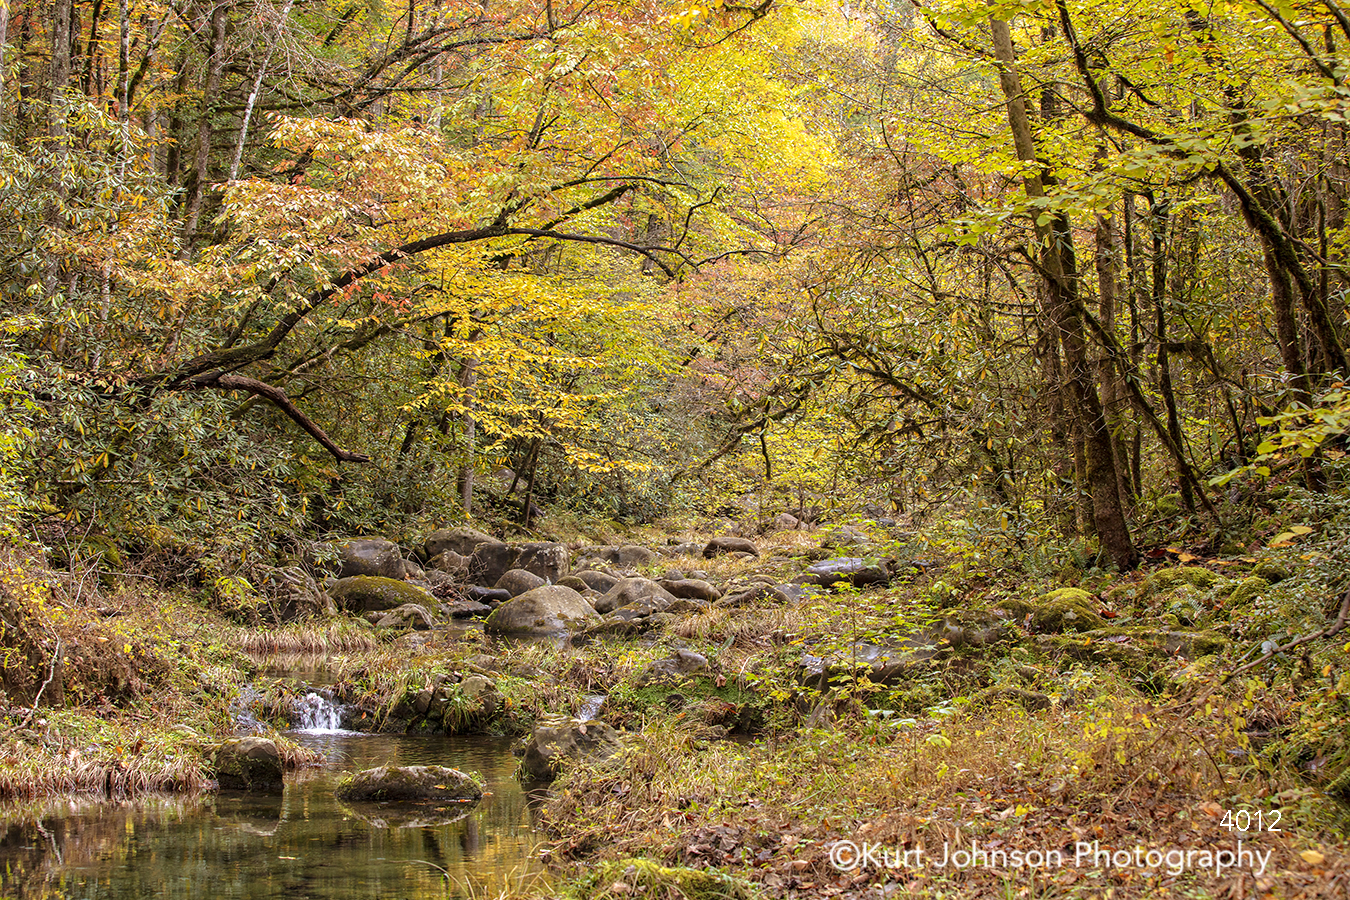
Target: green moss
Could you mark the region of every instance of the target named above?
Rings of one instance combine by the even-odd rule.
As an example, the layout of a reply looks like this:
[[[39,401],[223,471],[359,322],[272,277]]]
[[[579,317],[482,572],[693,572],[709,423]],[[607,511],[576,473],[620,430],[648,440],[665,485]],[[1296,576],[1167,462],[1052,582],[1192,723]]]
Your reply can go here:
[[[1179,493],[1172,493],[1160,496],[1155,503],[1155,510],[1159,515],[1170,518],[1178,516],[1181,512],[1181,498]]]
[[[572,896],[589,900],[619,900],[623,898],[655,898],[679,897],[683,900],[751,900],[757,895],[751,885],[730,875],[713,870],[663,866],[647,859],[629,858],[600,864],[595,870],[576,884]]]
[[[355,576],[338,580],[329,591],[330,596],[339,607],[349,611],[388,610],[409,603],[426,606],[435,602],[434,598],[423,589],[399,580],[375,576]]]
[[[1096,611],[1097,602],[1094,596],[1086,591],[1076,588],[1061,588],[1038,597],[1030,622],[1035,630],[1045,633],[1061,633],[1067,631],[1086,631],[1104,627],[1105,621]]]
[[[1290,577],[1292,573],[1288,567],[1279,562],[1271,560],[1266,560],[1258,563],[1251,569],[1251,576],[1263,579],[1270,584],[1276,583]]]
[[[1184,585],[1201,590],[1209,590],[1225,580],[1221,575],[1203,567],[1193,566],[1179,567],[1159,570],[1149,577],[1145,585],[1145,593],[1149,596],[1167,592]]]
[[[1269,581],[1262,577],[1253,575],[1236,584],[1232,589],[1221,597],[1228,608],[1235,610],[1246,609],[1270,587]]]

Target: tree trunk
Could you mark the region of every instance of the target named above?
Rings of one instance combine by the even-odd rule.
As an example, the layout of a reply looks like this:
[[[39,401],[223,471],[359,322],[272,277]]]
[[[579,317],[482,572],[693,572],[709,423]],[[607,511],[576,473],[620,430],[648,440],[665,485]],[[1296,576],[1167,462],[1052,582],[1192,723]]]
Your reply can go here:
[[[184,260],[189,258],[197,238],[197,233],[208,177],[212,129],[211,116],[219,90],[225,57],[225,35],[229,8],[223,1],[213,8],[210,19],[210,49],[200,108],[193,169],[186,187],[182,240],[179,257]]]
[[[1133,567],[1138,560],[1121,504],[1110,432],[1091,371],[1071,228],[1067,216],[1056,212],[1046,224],[1036,223],[1036,235],[1041,246],[1039,266],[1045,289],[1048,318],[1057,328],[1065,362],[1064,376],[1069,395],[1080,416],[1087,455],[1086,468],[1094,522],[1103,554],[1121,570]],[[1010,33],[1006,21],[990,18],[991,34],[1017,157],[1024,162],[1036,163],[1037,156],[1025,95],[1020,82]],[[1030,197],[1043,197],[1050,177],[1044,170],[1027,175],[1023,182]]]
[[[285,0],[281,10],[275,31],[268,41],[264,56],[247,99],[238,137],[229,172],[229,180],[233,181],[237,179],[245,147],[251,119],[271,56],[288,20],[293,0]]]
[[[1151,211],[1152,249],[1152,288],[1154,312],[1155,363],[1158,374],[1158,388],[1164,404],[1167,431],[1173,443],[1179,448],[1184,448],[1173,384],[1168,335],[1168,244],[1167,237],[1170,207],[1170,200],[1162,199],[1153,204]],[[1195,501],[1189,481],[1179,470],[1178,479],[1182,505],[1188,514],[1195,514]]]

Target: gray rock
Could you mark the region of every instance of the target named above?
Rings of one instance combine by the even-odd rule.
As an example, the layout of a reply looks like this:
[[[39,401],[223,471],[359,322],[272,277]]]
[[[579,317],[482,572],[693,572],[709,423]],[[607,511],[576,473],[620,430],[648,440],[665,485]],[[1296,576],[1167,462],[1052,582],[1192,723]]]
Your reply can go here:
[[[873,563],[861,558],[852,557],[824,561],[813,564],[800,576],[795,581],[805,584],[812,584],[827,588],[840,583],[849,583],[856,587],[890,583],[890,573],[884,564]]]
[[[842,525],[831,529],[827,532],[821,543],[822,547],[829,549],[837,549],[849,547],[869,547],[872,542],[870,537],[864,531],[849,525]]]
[[[475,584],[486,586],[494,585],[507,571],[515,567],[515,563],[518,553],[516,549],[505,543],[495,541],[488,543],[481,543],[474,550],[468,562],[469,579]]]
[[[403,580],[426,581],[426,574],[422,568],[415,562],[406,558],[402,564]]]
[[[479,544],[497,542],[496,538],[467,527],[456,527],[458,528],[438,530],[427,537],[423,545],[425,557],[431,559],[448,550],[465,557],[470,556]]]
[[[407,603],[381,614],[375,622],[376,627],[421,630],[430,630],[436,625],[432,616],[424,606],[412,603]]]
[[[515,566],[537,576],[549,583],[557,583],[559,579],[568,574],[570,565],[570,553],[564,544],[553,542],[534,542],[520,545],[518,556],[515,562]]]
[[[563,586],[569,587],[581,593],[583,593],[591,590],[588,584],[582,579],[574,575],[565,575],[559,579],[556,583]]]
[[[359,576],[376,576],[394,579],[402,579],[404,575],[402,554],[397,545],[389,541],[381,539],[359,539],[343,544],[340,548],[341,569],[339,574],[340,578]]]
[[[681,678],[694,674],[708,671],[710,667],[708,659],[704,656],[691,650],[679,649],[666,658],[654,661],[637,679],[639,684],[647,684]]]
[[[389,578],[370,576],[356,576],[339,579],[329,590],[330,595],[339,608],[355,613],[390,610],[408,603],[429,607],[434,605],[436,601],[427,591],[403,581]]]
[[[493,608],[512,598],[508,590],[477,585],[471,585],[463,591],[466,599],[490,605]]]
[[[550,782],[563,770],[581,763],[600,766],[617,759],[623,748],[617,732],[605,723],[593,720],[585,721],[568,718],[537,726],[526,748],[521,764],[521,776],[523,781],[538,782]]]
[[[703,550],[703,556],[710,559],[722,554],[733,553],[745,553],[758,558],[759,553],[753,542],[743,537],[727,536],[719,536],[710,540]]]
[[[618,582],[595,603],[595,610],[600,613],[608,613],[640,601],[649,601],[654,605],[652,611],[660,611],[674,602],[676,598],[657,583],[647,578],[625,578]]]
[[[690,578],[683,578],[676,580],[662,580],[659,584],[674,597],[700,600],[711,602],[721,598],[723,593],[707,581]]]
[[[494,607],[478,601],[465,599],[448,601],[441,605],[442,614],[453,619],[485,617],[490,614]]]
[[[584,582],[587,587],[602,594],[608,591],[620,581],[619,577],[608,573],[591,570],[584,570],[573,573],[574,576]]]
[[[278,747],[272,740],[256,737],[244,737],[225,741],[216,748],[214,759],[217,781],[222,788],[271,793],[281,792],[283,785],[283,765]]]
[[[335,790],[339,799],[349,801],[423,801],[478,802],[482,796],[482,788],[472,777],[456,769],[439,766],[384,766],[355,773]]]
[[[662,551],[665,555],[673,557],[681,556],[696,557],[702,554],[705,545],[695,542],[682,542],[662,549]]]
[[[521,568],[517,568],[506,571],[495,583],[495,589],[507,591],[512,598],[528,591],[546,584],[545,578]]]
[[[780,605],[790,602],[788,596],[776,586],[761,584],[755,584],[728,595],[716,601],[712,605],[718,608],[733,608],[753,603],[768,602]]]
[[[585,627],[598,619],[596,612],[582,596],[570,588],[554,585],[537,588],[505,602],[488,617],[485,623],[485,631],[492,634],[554,634]]]
[[[789,513],[784,512],[777,515],[770,524],[771,530],[795,530],[800,529],[801,523],[799,519]]]
[[[635,545],[623,545],[621,546],[603,546],[583,548],[578,557],[578,567],[583,567],[583,560],[590,564],[598,562],[605,563],[624,569],[630,569],[653,564],[658,554],[647,548]]]

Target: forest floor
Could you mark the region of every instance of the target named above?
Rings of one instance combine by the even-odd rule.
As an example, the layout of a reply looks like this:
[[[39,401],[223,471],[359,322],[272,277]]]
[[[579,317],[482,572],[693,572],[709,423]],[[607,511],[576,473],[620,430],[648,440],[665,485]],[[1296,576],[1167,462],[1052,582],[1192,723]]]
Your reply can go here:
[[[114,578],[73,579],[12,548],[1,561],[8,600],[28,593],[32,621],[6,621],[11,635],[40,627],[59,637],[64,660],[58,704],[11,705],[0,720],[0,796],[202,790],[210,787],[209,748],[235,730],[240,698],[276,653],[319,654],[364,729],[429,728],[410,708],[430,680],[479,670],[491,676],[504,702],[489,712],[465,703],[450,728],[525,735],[542,717],[578,713],[590,697],[606,695],[597,718],[622,732],[625,751],[603,766],[574,765],[557,779],[540,809],[544,867],[512,885],[448,885],[449,893],[612,898],[782,896],[1343,898],[1350,894],[1350,813],[1342,786],[1350,712],[1350,646],[1345,633],[1309,642],[1228,679],[1257,658],[1262,634],[1282,645],[1334,622],[1347,567],[1345,528],[1326,518],[1317,542],[1300,533],[1255,556],[1216,558],[1165,547],[1139,571],[1119,576],[1071,561],[1053,569],[1002,560],[978,543],[931,542],[930,565],[909,582],[696,613],[657,633],[570,645],[503,643],[475,630],[389,634],[350,618],[265,628],[228,623],[196,597]],[[763,559],[695,561],[719,580],[756,575],[783,580],[802,568],[803,536],[769,537]],[[1080,631],[1034,624],[1051,591],[1072,587],[1106,626]],[[252,703],[297,765],[305,755],[284,737],[291,697],[275,683]],[[686,674],[655,676],[652,667],[678,650],[694,651],[708,666]],[[973,638],[995,613],[1006,626],[989,640]],[[911,653],[915,636],[937,637],[931,652]]]

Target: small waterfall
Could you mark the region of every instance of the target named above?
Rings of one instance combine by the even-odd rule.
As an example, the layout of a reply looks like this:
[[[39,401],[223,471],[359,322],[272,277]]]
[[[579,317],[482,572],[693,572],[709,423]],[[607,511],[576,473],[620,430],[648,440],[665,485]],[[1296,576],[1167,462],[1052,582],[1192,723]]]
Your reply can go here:
[[[579,709],[576,716],[577,720],[583,722],[593,720],[599,712],[604,702],[608,697],[605,695],[593,695],[587,697],[585,701]]]
[[[311,691],[302,698],[296,699],[297,730],[307,732],[341,732],[342,709],[329,698],[317,692]]]

